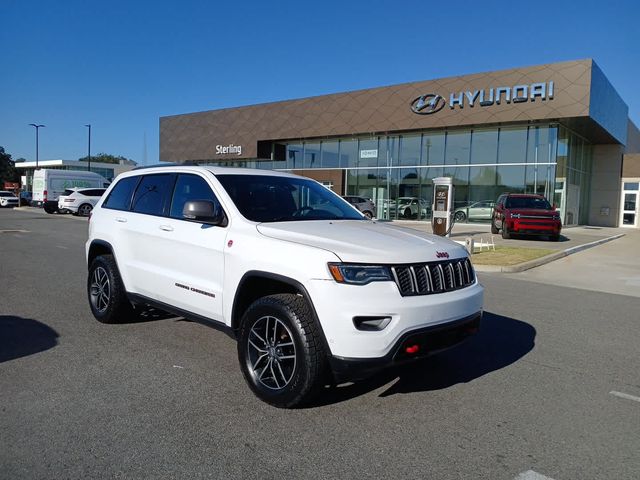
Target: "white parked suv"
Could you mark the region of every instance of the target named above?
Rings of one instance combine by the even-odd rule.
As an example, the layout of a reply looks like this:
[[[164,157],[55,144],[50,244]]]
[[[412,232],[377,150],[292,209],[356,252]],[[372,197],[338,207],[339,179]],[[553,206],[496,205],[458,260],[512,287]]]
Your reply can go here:
[[[454,345],[478,331],[483,307],[483,287],[479,284],[465,249],[448,239],[369,220],[340,197],[314,180],[279,172],[244,169],[185,166],[142,168],[121,174],[91,212],[86,250],[88,266],[87,296],[94,316],[103,323],[125,322],[140,306],[149,305],[181,316],[213,324],[236,338],[240,367],[249,386],[260,399],[279,407],[292,407],[309,401],[326,383],[361,378],[381,368],[407,362]]]
[[[88,216],[101,197],[105,192],[107,188],[76,188],[74,189],[66,189],[64,195],[60,195],[58,201],[58,211],[62,213],[71,213],[75,215]]]
[[[17,196],[13,192],[7,191],[0,191],[0,207],[15,207],[19,206],[19,200]]]

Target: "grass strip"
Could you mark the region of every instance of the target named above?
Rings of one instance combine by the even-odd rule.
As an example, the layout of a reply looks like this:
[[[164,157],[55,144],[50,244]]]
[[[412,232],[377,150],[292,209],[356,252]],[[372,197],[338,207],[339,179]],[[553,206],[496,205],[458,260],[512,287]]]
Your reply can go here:
[[[525,248],[497,246],[495,250],[477,252],[472,255],[472,263],[479,265],[510,266],[515,265],[551,254],[558,250],[531,248]]]

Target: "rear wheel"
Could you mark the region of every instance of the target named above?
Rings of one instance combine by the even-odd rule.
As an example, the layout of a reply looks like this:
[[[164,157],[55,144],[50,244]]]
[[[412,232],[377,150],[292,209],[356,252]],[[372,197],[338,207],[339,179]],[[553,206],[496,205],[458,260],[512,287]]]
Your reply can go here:
[[[115,261],[112,255],[102,255],[95,258],[92,262],[89,269],[87,283],[87,293],[92,313],[97,320],[103,323],[122,323],[131,319],[134,312],[133,308],[127,297],[125,289]]]
[[[88,216],[92,210],[92,205],[86,203],[81,205],[78,208],[78,215],[83,216]]]
[[[56,212],[58,208],[45,205],[44,207],[44,211],[49,214],[52,214]]]
[[[262,400],[274,406],[282,408],[291,408],[307,402],[313,398],[324,384],[326,368],[326,358],[319,330],[308,303],[303,297],[293,294],[278,294],[260,298],[251,305],[245,313],[241,322],[238,344],[238,356],[242,372],[251,390]]]

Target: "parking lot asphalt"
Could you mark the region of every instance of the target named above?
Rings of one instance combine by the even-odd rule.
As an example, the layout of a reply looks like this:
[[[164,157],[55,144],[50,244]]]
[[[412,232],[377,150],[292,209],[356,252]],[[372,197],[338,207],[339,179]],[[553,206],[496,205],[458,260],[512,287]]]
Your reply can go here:
[[[604,478],[637,479],[640,471],[640,362],[638,354],[640,298],[569,287],[558,281],[545,282],[526,275],[480,274],[486,290],[485,316],[481,333],[466,343],[404,370],[385,372],[369,380],[328,389],[313,407],[297,410],[277,410],[255,399],[240,374],[233,340],[203,325],[151,311],[139,323],[104,325],[93,320],[86,300],[84,250],[88,220],[25,210],[1,210],[0,223],[0,479],[65,478],[345,478],[496,479],[535,478],[535,472],[555,480]]]

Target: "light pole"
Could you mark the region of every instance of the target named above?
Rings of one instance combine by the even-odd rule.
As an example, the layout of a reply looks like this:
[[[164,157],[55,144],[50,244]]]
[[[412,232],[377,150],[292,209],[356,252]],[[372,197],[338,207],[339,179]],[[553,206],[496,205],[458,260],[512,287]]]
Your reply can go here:
[[[85,124],[85,127],[88,127],[88,171],[90,171],[91,157],[91,124]]]
[[[36,170],[38,169],[39,151],[39,128],[44,127],[45,127],[45,125],[32,123],[28,125],[35,127],[36,131]]]

